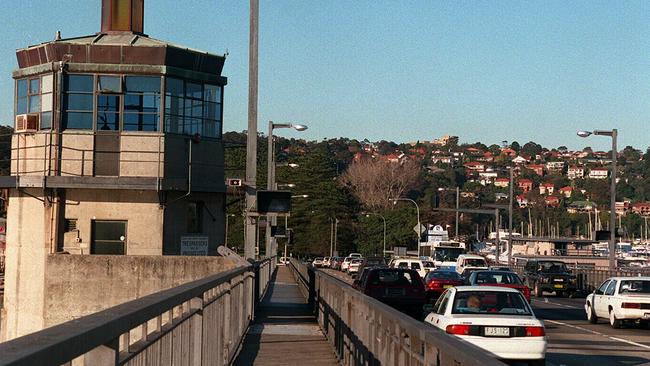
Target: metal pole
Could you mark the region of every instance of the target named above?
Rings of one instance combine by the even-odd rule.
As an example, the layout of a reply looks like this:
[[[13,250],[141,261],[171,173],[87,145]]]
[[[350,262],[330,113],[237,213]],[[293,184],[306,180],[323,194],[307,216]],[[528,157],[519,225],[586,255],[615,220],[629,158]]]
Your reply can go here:
[[[250,0],[250,18],[249,41],[249,83],[248,106],[247,150],[246,163],[246,201],[245,240],[245,258],[250,259],[255,259],[256,237],[257,226],[255,218],[250,215],[256,203],[256,192],[257,139],[257,116],[258,94],[258,28],[259,0]]]
[[[509,226],[508,224],[509,229],[508,250],[508,256],[507,258],[509,267],[512,263],[512,242],[513,220],[513,200],[514,190],[513,183],[514,177],[513,172],[513,168],[511,165],[509,168],[509,204],[508,208],[509,220]],[[523,229],[522,232],[523,235]]]
[[[500,250],[500,235],[499,230],[500,232],[500,226],[499,209],[495,209],[494,212],[495,217],[496,235],[496,253],[495,251],[496,256],[496,260],[497,264],[499,264]]]
[[[382,257],[385,256],[386,248],[386,220],[384,216],[382,215],[380,215],[383,221],[383,248]]]
[[[224,245],[227,249],[228,235],[228,226],[229,216],[226,212],[225,223],[225,234]]]
[[[330,257],[334,256],[333,255],[333,251],[334,233],[334,223],[332,218],[331,217],[329,218],[330,224]]]
[[[337,237],[338,223],[339,221],[335,216],[334,221],[334,252],[337,252]]]
[[[267,189],[270,191],[274,189],[274,154],[273,131],[273,122],[269,120],[268,124],[267,147]],[[271,233],[272,221],[272,217],[267,215],[266,231],[265,242],[265,254],[267,257],[271,257],[272,239]]]
[[[455,216],[456,214],[455,221],[455,239],[458,240],[459,230],[459,212],[460,211],[456,211]],[[458,210],[459,208],[459,188],[457,185],[456,190],[456,209]]]
[[[615,210],[616,200],[616,187],[617,165],[617,129],[613,129],[611,134],[612,140],[612,168],[611,177],[610,210],[610,240],[609,263],[609,269],[614,270],[617,264],[616,261],[616,214]]]

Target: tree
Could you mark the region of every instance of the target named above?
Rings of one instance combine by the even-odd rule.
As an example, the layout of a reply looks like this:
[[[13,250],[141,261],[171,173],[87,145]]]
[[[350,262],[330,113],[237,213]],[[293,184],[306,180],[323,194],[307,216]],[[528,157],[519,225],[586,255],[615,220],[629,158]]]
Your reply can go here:
[[[349,187],[353,195],[358,199],[360,203],[371,209],[390,207],[389,199],[393,198],[400,197],[414,187],[420,174],[420,168],[419,164],[409,160],[401,164],[393,163],[386,161],[377,161],[369,159],[363,159],[363,160],[352,163],[342,177],[342,183]]]

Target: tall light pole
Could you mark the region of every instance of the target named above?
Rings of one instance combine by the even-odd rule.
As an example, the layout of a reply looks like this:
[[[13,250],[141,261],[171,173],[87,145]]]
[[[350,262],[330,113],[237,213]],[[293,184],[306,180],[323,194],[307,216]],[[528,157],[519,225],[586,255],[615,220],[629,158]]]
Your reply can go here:
[[[417,221],[417,227],[419,231],[421,227],[422,226],[420,222],[420,214],[419,207],[416,201],[412,200],[413,199],[400,197],[398,198],[389,199],[389,201],[392,201],[394,205],[395,204],[399,201],[408,201],[412,202],[415,206],[416,207]],[[418,254],[420,251],[421,233],[417,232]]]
[[[384,216],[378,213],[372,212],[364,212],[361,214],[365,214],[367,218],[368,217],[371,215],[379,216],[383,221],[383,247],[382,258],[385,254],[386,250],[386,220]]]
[[[593,132],[585,131],[577,131],[578,136],[585,138],[593,134],[594,135],[610,136],[612,139],[612,164],[610,194],[610,226],[609,224],[610,234],[609,253],[608,257],[609,261],[609,269],[613,270],[617,267],[616,256],[616,187],[617,163],[617,129],[610,130],[594,130]]]
[[[258,95],[258,28],[259,0],[250,0],[249,55],[249,79],[248,102],[247,152],[246,157],[245,189],[246,195],[244,252],[246,259],[255,259],[257,220],[251,214],[256,204],[257,145],[257,117]]]
[[[292,128],[298,131],[303,131],[307,129],[307,126],[287,123],[283,124],[273,123],[273,121],[269,121],[268,126],[268,130],[267,143],[268,147],[267,152],[267,190],[276,190],[275,175],[275,170],[276,166],[275,161],[275,148],[273,130],[277,128]],[[266,235],[266,256],[269,257],[275,252],[275,241],[271,234],[271,227],[277,223],[277,216],[273,215],[274,216],[267,216]]]

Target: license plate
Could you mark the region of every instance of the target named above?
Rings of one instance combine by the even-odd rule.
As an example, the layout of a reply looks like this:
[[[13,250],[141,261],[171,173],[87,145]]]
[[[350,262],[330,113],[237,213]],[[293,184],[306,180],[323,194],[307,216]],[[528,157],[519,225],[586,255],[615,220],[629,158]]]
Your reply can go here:
[[[503,337],[507,337],[510,335],[509,332],[510,329],[506,327],[485,327],[484,330],[485,336]]]
[[[443,288],[447,289],[445,288],[450,288],[454,286],[452,285],[443,285]]]
[[[557,284],[553,286],[556,288],[560,288],[560,289],[564,287],[563,285],[557,285]]]

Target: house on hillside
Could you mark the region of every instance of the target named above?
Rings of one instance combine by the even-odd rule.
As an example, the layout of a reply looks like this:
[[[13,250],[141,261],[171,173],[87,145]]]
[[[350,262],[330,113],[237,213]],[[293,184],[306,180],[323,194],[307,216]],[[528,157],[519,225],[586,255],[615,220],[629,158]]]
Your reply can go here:
[[[559,173],[563,171],[565,165],[565,161],[552,161],[546,163],[546,167],[547,171],[554,173]]]
[[[495,198],[497,201],[501,201],[509,199],[508,198],[508,194],[506,193],[501,192],[497,192],[496,194],[495,192]]]
[[[621,202],[617,201],[615,204],[615,211],[617,215],[622,216],[626,216],[627,212],[630,210],[631,206],[631,202],[629,200],[625,200]]]
[[[554,192],[554,184],[549,182],[544,183],[540,184],[539,189],[540,196],[541,195],[545,194],[552,195]]]
[[[494,180],[494,184],[496,187],[507,188],[509,185],[509,178],[505,178],[501,177],[503,178],[497,178]]]
[[[586,212],[590,212],[593,211],[594,207],[594,203],[590,201],[575,201],[571,203],[567,209],[567,212],[572,213]]]
[[[469,170],[474,171],[484,171],[485,169],[485,164],[484,164],[480,162],[469,162],[464,164],[464,167]]]
[[[478,173],[479,177],[479,181],[481,185],[488,185],[492,184],[497,177],[497,172],[491,171],[484,171]]]
[[[567,171],[567,175],[568,179],[572,179],[571,180],[584,177],[585,170],[586,169],[582,166],[573,165],[569,167]]]
[[[607,179],[609,174],[609,170],[606,168],[601,168],[597,167],[595,168],[591,168],[589,172],[589,176],[587,176],[591,179]]]
[[[570,198],[572,194],[573,190],[573,187],[569,186],[567,186],[560,188],[558,191],[558,193],[566,197],[566,198]]]
[[[533,181],[529,179],[520,179],[518,182],[518,187],[525,193],[530,192],[532,189],[533,185]]]
[[[517,156],[517,152],[514,150],[510,148],[502,148],[501,151],[501,155],[503,155],[507,157],[513,158]]]
[[[526,158],[520,155],[512,159],[512,162],[516,164],[524,164],[530,161]]]
[[[650,202],[640,202],[632,205],[632,212],[633,212],[639,215],[648,216],[650,215]]]
[[[516,195],[516,200],[520,208],[524,208],[527,207],[528,203],[528,199],[523,195],[518,195],[517,197]]]
[[[489,163],[494,161],[494,156],[490,151],[486,152],[481,156],[476,158],[476,161],[485,162],[485,163]]]
[[[559,207],[560,203],[560,201],[559,197],[555,196],[548,196],[544,198],[545,204],[548,207]]]

